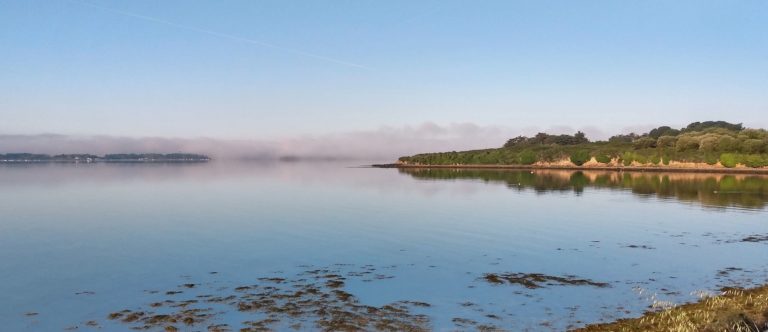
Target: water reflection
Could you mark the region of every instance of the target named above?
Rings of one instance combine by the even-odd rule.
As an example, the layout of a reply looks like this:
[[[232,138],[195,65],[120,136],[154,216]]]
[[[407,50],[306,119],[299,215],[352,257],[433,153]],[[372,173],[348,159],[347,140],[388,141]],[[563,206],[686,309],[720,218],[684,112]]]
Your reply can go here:
[[[596,188],[628,190],[637,195],[658,197],[664,199],[674,199],[679,201],[698,203],[708,207],[734,207],[748,209],[764,209],[768,200],[768,177],[756,175],[735,175],[688,173],[649,173],[627,172],[543,170],[535,171],[448,169],[399,169],[400,173],[409,175],[419,180],[481,180],[485,182],[506,184],[511,190],[533,190],[538,193],[561,192],[572,192],[580,196],[588,188]]]

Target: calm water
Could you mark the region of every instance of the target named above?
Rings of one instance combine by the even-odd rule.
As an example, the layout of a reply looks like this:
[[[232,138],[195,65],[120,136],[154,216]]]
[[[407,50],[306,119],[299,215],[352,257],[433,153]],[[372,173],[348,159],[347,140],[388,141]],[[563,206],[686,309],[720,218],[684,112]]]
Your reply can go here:
[[[180,309],[167,305],[152,309],[150,302],[199,300],[185,308],[214,308],[210,317],[191,326],[176,325],[182,331],[206,330],[211,324],[226,324],[238,331],[244,321],[265,318],[264,312],[239,311],[226,301],[207,303],[208,295],[231,294],[236,286],[269,284],[264,278],[285,278],[280,287],[294,287],[291,282],[309,277],[302,273],[316,268],[345,276],[343,289],[361,304],[377,307],[403,300],[429,303],[411,308],[411,313],[427,315],[429,327],[438,330],[470,329],[478,325],[491,325],[511,330],[561,330],[586,323],[638,315],[652,304],[695,300],[699,291],[715,291],[723,286],[768,283],[768,242],[759,240],[768,233],[768,177],[689,174],[622,174],[616,173],[414,170],[351,168],[335,163],[230,164],[212,163],[189,165],[41,165],[0,166],[0,331],[93,330],[123,331],[140,325],[107,319],[108,314],[123,310],[169,312]],[[552,276],[571,276],[607,283],[610,287],[554,284],[532,289],[513,284],[491,284],[482,279],[485,273],[540,273]],[[317,328],[307,315],[275,322],[272,327],[304,330]],[[168,295],[170,289],[183,293]]]

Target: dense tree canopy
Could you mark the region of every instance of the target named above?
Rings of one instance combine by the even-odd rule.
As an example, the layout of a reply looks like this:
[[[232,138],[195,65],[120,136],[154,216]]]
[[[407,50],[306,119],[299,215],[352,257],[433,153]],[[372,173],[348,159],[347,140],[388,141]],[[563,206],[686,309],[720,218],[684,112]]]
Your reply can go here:
[[[544,133],[539,133],[532,137],[519,136],[509,140],[505,143],[504,147],[508,148],[538,145],[574,145],[586,143],[590,143],[583,132],[580,131],[573,135],[551,135]]]
[[[539,162],[550,162],[567,160],[576,165],[585,164],[594,157],[595,162],[605,164],[620,164],[628,166],[635,163],[644,164],[667,165],[671,162],[694,162],[712,164],[719,163],[726,167],[734,167],[741,164],[750,167],[768,167],[768,131],[761,129],[749,129],[740,124],[735,124],[722,121],[693,122],[680,130],[665,126],[655,128],[644,134],[621,134],[613,136],[607,141],[592,142],[581,132],[571,135],[553,135],[545,133],[539,133],[532,137],[520,136],[508,140],[502,148],[446,153],[429,153],[400,158],[400,162],[430,165],[510,164],[530,165]]]

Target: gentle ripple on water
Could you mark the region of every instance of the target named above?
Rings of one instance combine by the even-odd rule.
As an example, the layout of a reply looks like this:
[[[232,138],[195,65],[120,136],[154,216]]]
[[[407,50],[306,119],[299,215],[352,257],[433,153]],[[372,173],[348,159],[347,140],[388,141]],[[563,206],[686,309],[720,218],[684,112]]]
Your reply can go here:
[[[56,330],[75,326],[81,329],[128,330],[138,324],[106,319],[119,310],[172,312],[170,305],[154,308],[149,304],[169,299],[164,293],[189,282],[198,285],[175,297],[231,294],[237,286],[264,284],[263,277],[295,279],[311,268],[332,268],[345,278],[340,288],[358,302],[308,302],[305,312],[338,305],[348,314],[364,304],[378,309],[365,324],[418,323],[437,330],[464,329],[484,325],[513,330],[560,330],[590,322],[639,315],[653,300],[678,302],[694,300],[696,291],[713,291],[723,286],[768,283],[768,242],[741,240],[768,235],[765,209],[768,202],[768,177],[740,175],[676,174],[636,174],[605,172],[536,172],[452,170],[413,170],[349,168],[337,163],[215,163],[190,165],[46,165],[0,167],[0,294],[0,317],[4,330],[23,331]],[[610,287],[558,284],[532,289],[513,284],[492,284],[481,279],[486,274],[541,273],[552,281],[567,275],[608,283]],[[216,314],[192,326],[202,329],[224,323],[238,330],[244,322],[269,317],[267,313],[199,299],[188,307],[216,307]],[[323,316],[315,312],[282,316],[271,328],[288,327],[304,319],[299,329],[318,329]],[[357,270],[371,268],[373,278]],[[406,312],[384,307],[392,303]],[[317,288],[322,293],[337,289]]]

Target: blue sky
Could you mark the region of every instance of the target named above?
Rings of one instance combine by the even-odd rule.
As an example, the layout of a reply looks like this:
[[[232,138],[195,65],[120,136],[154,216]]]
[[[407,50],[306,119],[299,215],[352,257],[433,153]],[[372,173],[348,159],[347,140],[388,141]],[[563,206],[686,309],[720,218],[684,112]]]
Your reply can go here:
[[[38,134],[197,137],[264,139],[369,130],[387,126],[417,126],[428,121],[439,124],[464,123],[515,128],[590,128],[607,133],[664,124],[679,126],[694,121],[723,119],[768,128],[768,1],[343,1],[37,0],[0,0],[0,134]]]

